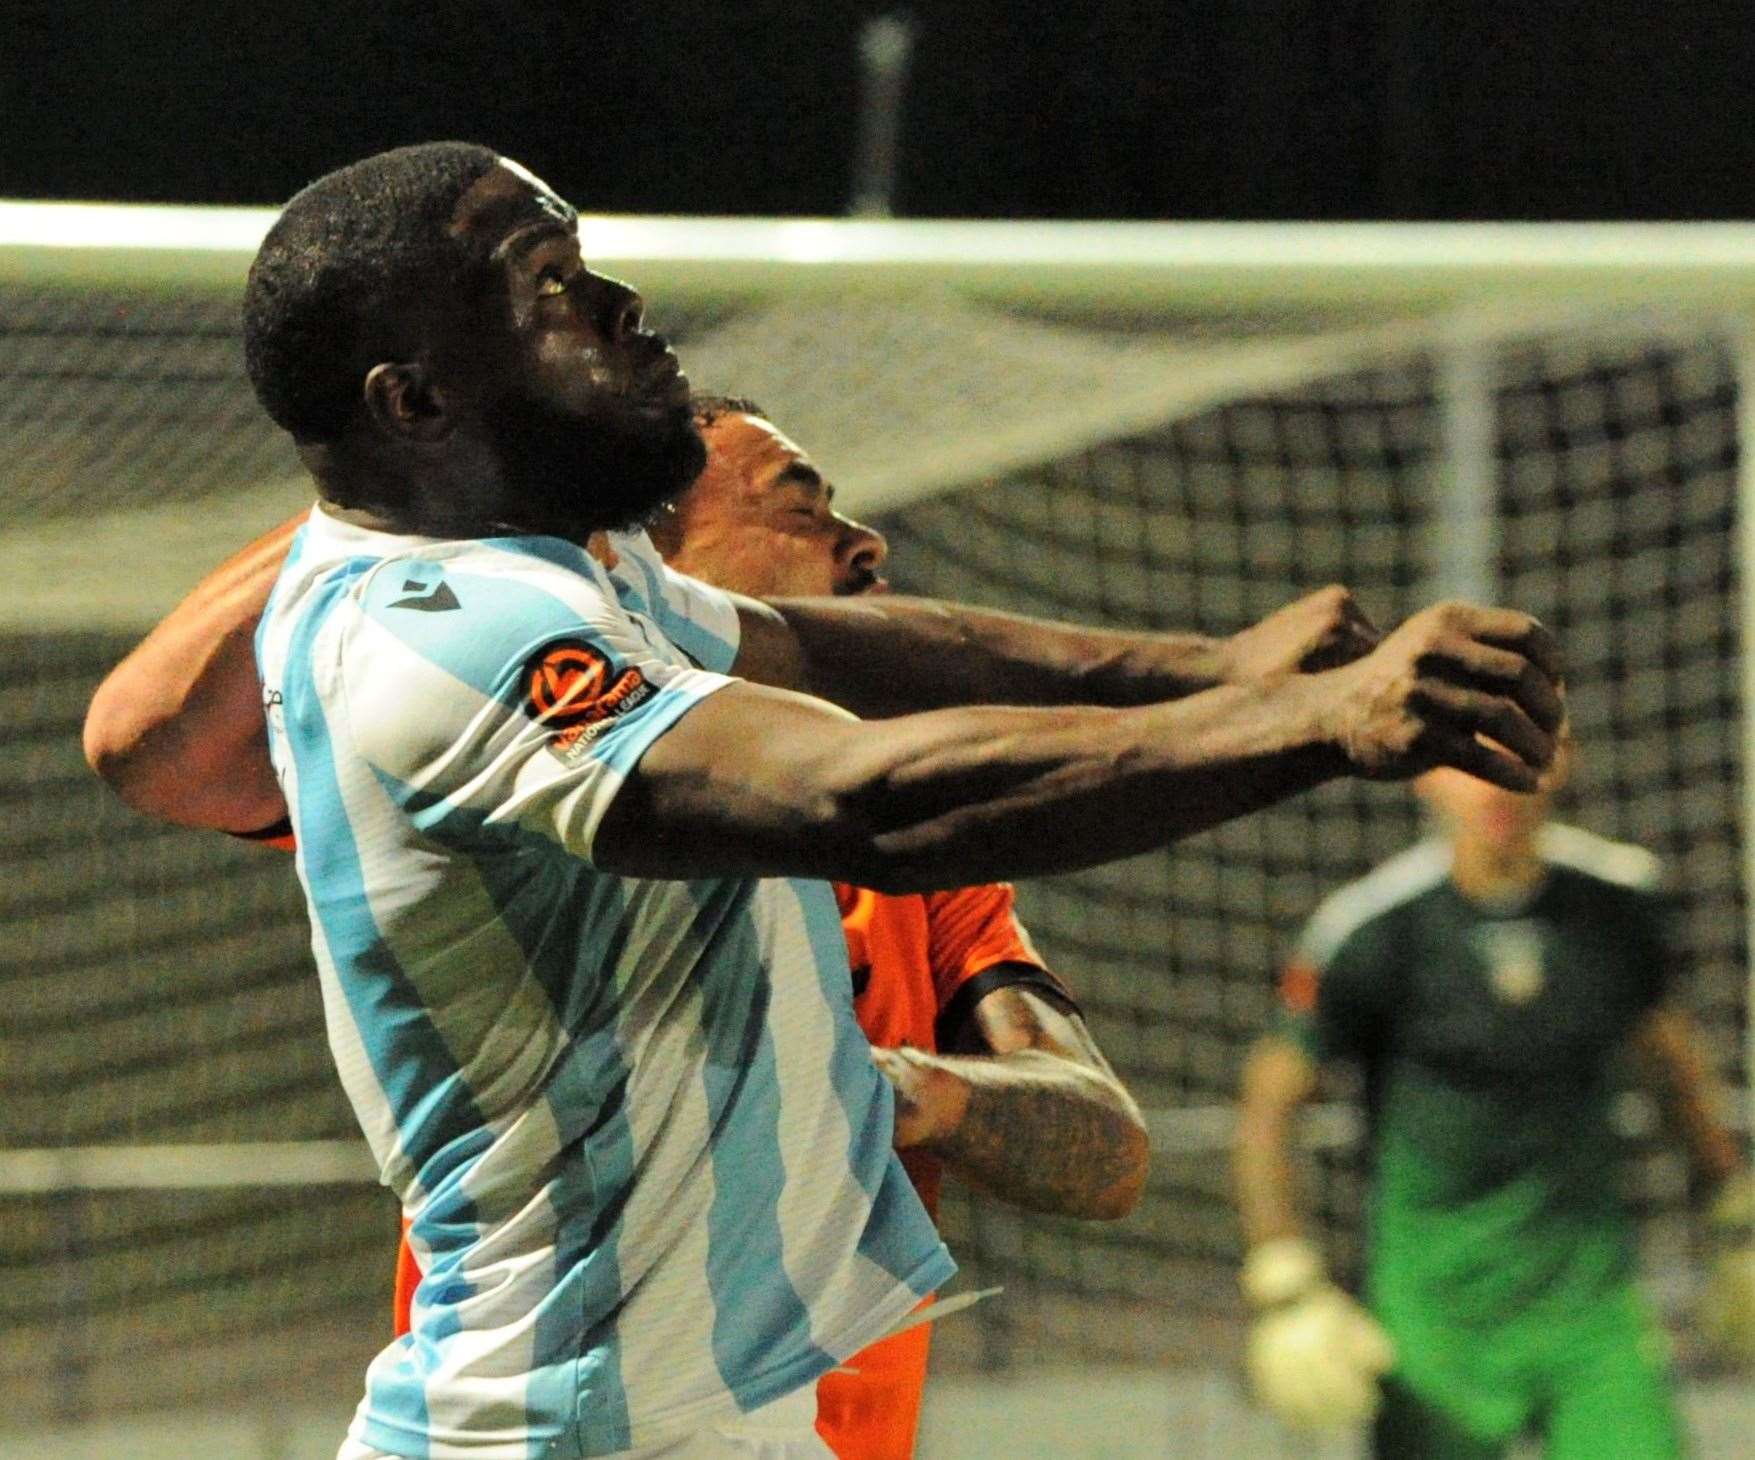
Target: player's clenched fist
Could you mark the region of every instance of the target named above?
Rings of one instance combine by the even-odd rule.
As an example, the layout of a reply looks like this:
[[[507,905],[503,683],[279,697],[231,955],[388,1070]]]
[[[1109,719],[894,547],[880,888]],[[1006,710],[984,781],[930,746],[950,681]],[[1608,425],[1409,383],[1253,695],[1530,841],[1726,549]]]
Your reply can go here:
[[[1319,1256],[1309,1242],[1289,1237],[1263,1243],[1250,1252],[1241,1275],[1245,1297],[1257,1314],[1247,1341],[1246,1362],[1251,1386],[1257,1401],[1285,1425],[1299,1430],[1338,1430],[1360,1425],[1375,1415],[1380,1399],[1378,1380],[1395,1359],[1386,1333],[1362,1306],[1328,1280]]]
[[[1453,602],[1430,607],[1407,620],[1366,656],[1323,676],[1334,694],[1326,713],[1330,734],[1360,775],[1403,779],[1440,765],[1452,766],[1514,791],[1532,791],[1554,758],[1564,714],[1560,656],[1552,638],[1537,620],[1518,611]]]
[[[1240,683],[1292,672],[1315,673],[1351,662],[1374,649],[1382,637],[1346,587],[1331,585],[1299,598],[1224,641],[1225,681]]]

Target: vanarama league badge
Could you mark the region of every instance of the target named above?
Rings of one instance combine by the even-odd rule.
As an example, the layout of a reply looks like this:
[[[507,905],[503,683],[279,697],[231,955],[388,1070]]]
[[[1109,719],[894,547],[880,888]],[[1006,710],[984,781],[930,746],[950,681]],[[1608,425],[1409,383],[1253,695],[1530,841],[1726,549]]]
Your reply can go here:
[[[550,731],[550,750],[571,765],[607,724],[649,700],[655,691],[638,669],[632,666],[619,670],[602,650],[580,639],[557,640],[536,651],[524,666],[522,702],[525,713]]]

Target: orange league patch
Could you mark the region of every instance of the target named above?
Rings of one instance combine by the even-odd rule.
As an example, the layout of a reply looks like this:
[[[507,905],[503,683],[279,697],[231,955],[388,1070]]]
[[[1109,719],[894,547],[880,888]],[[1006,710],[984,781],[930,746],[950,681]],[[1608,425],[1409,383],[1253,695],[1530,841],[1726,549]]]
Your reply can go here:
[[[532,656],[524,670],[523,705],[528,715],[554,731],[554,749],[563,752],[592,737],[603,723],[644,703],[654,690],[637,668],[629,667],[618,672],[604,652],[583,641],[567,640],[549,644]]]
[[[525,701],[527,712],[534,718],[562,724],[587,717],[602,697],[610,676],[610,665],[607,658],[591,646],[576,641],[549,645],[532,658],[525,668]]]

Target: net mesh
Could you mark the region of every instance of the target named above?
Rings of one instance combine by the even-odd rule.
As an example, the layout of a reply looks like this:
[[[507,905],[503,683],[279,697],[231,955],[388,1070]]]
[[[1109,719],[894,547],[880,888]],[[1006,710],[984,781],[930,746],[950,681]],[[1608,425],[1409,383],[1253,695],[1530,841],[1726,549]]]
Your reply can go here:
[[[293,476],[299,468],[291,443],[264,420],[242,373],[237,302],[197,294],[173,299],[116,291],[69,293],[0,285],[0,312],[7,349],[0,423],[16,446],[6,467],[0,526],[89,514],[95,510],[198,500],[274,476]]]
[[[188,835],[135,817],[93,780],[79,752],[80,727],[92,687],[131,642],[111,635],[0,636],[5,751],[0,756],[0,979],[9,1012],[0,1029],[0,1150],[323,1139],[355,1134],[325,1043],[303,908],[283,859],[220,837]],[[395,1240],[395,1216],[372,1188],[261,1189],[173,1192],[49,1190],[0,1194],[0,1377],[13,1424],[37,1415],[69,1416],[195,1402],[234,1383],[293,1388],[326,1358],[332,1372],[358,1361],[361,1335],[383,1328],[385,1255]]]
[[[1660,851],[1683,895],[1688,997],[1725,1072],[1741,1077],[1746,959],[1740,831],[1739,613],[1734,547],[1738,394],[1723,340],[1668,340],[1607,329],[1511,343],[1496,355],[1492,389],[1502,596],[1551,622],[1566,649],[1580,767],[1562,814],[1588,828]],[[1331,580],[1349,583],[1378,622],[1393,622],[1419,603],[1435,557],[1435,485],[1448,466],[1434,359],[1420,354],[1219,408],[991,484],[937,498],[884,518],[900,586],[1033,613],[1226,633]],[[1419,835],[1413,800],[1402,787],[1340,784],[1155,855],[1020,888],[1020,909],[1044,949],[1080,993],[1099,1041],[1145,1104],[1163,1110],[1228,1099],[1244,1048],[1269,1016],[1271,977],[1292,937],[1323,895]],[[941,1364],[1029,1363],[1045,1354],[1192,1361],[1235,1350],[1241,1330],[1234,1279],[1239,1252],[1221,1149],[1180,1147],[1171,1120],[1141,1212],[1111,1228],[1029,1217],[961,1196],[948,1203],[946,1230],[975,1281],[1008,1286],[963,1353],[941,1335]],[[1686,1191],[1673,1153],[1630,1140],[1629,1171],[1686,1353]],[[1361,1176],[1353,1154],[1313,1151],[1305,1183],[1337,1267],[1357,1269]]]
[[[1147,628],[1181,626],[1229,634],[1302,593],[1334,581],[1350,584],[1374,618],[1393,623],[1416,601],[1437,444],[1432,372],[1419,358],[1208,411],[1046,466],[995,487],[946,496],[884,519],[899,584],[913,590],[973,597],[991,606]],[[1157,1111],[1229,1100],[1243,1051],[1268,1021],[1273,973],[1289,934],[1326,891],[1407,842],[1415,827],[1407,796],[1396,788],[1341,784],[1161,853],[1019,888],[1022,913],[1045,951],[1078,991],[1099,1042],[1144,1105]],[[1237,1241],[1220,1149],[1179,1149],[1174,1139],[1158,1143],[1147,1197],[1134,1217],[1107,1228],[1033,1218],[962,1200],[946,1215],[953,1248],[983,1282],[1005,1283],[1009,1300],[984,1311],[980,1365],[1069,1350],[1112,1361],[1208,1359],[1235,1346]],[[1356,1236],[1357,1187],[1347,1164],[1325,1158],[1306,1185],[1343,1266]],[[949,1328],[941,1337],[941,1363],[955,1363]]]
[[[0,1039],[0,1150],[351,1137],[353,1125],[329,1066],[300,903],[284,859],[256,848],[148,824],[119,807],[83,769],[77,735],[90,688],[178,589],[303,499],[290,452],[249,402],[230,308],[117,293],[77,297],[11,287],[0,300],[0,416],[17,448],[0,467],[0,567],[31,588],[5,617],[0,765],[0,973],[9,1001]],[[1393,622],[1421,601],[1441,523],[1433,507],[1447,462],[1438,351],[1418,339],[1366,348],[1357,337],[1273,340],[1258,318],[1191,334],[1172,318],[1131,321],[1142,341],[959,306],[910,345],[907,307],[788,314],[782,350],[770,315],[670,318],[698,384],[755,395],[846,481],[904,475],[934,494],[880,515],[901,588],[1092,622],[1229,632],[1322,583],[1347,582],[1378,622]],[[1744,1010],[1738,588],[1733,557],[1738,400],[1730,348],[1715,326],[1607,322],[1505,341],[1491,352],[1503,598],[1547,617],[1566,645],[1582,757],[1568,816],[1662,852],[1686,895],[1690,993],[1726,1073],[1740,1073]],[[1159,854],[1020,888],[1023,916],[1051,961],[1078,991],[1100,1043],[1158,1125],[1153,1175],[1140,1211],[1098,1227],[1024,1216],[948,1188],[944,1226],[970,1281],[1008,1288],[935,1341],[944,1374],[1092,1363],[1222,1369],[1237,1348],[1236,1239],[1221,1148],[1176,1113],[1220,1107],[1270,1009],[1271,977],[1289,938],[1324,894],[1406,844],[1418,830],[1405,790],[1347,782]],[[384,1333],[395,1215],[387,1196],[362,1186],[252,1187],[226,1190],[0,1192],[0,1378],[15,1419],[208,1402],[217,1381],[348,1402]],[[1357,1265],[1360,1193],[1354,1157],[1344,1148],[1309,1152],[1305,1188],[1337,1264]],[[1689,1240],[1676,1161],[1636,1142],[1630,1172],[1662,1270],[1680,1272]],[[999,341],[1010,373],[1073,333],[1096,389],[1078,394],[1061,355],[1036,380],[965,390],[959,365]],[[871,404],[935,393],[924,423],[898,433]],[[910,439],[928,431],[960,440],[919,468]],[[840,410],[865,422],[832,450],[816,442]]]

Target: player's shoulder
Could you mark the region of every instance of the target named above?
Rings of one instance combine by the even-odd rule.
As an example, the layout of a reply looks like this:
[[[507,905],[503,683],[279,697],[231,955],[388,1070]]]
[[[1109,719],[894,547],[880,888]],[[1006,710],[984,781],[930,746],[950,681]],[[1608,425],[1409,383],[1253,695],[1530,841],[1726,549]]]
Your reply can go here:
[[[351,590],[362,619],[408,646],[424,649],[447,641],[469,640],[481,650],[514,649],[594,623],[609,626],[626,618],[615,592],[601,569],[581,549],[554,537],[508,537],[495,539],[419,542],[396,548],[360,575]]]
[[[1319,968],[1325,967],[1343,946],[1441,886],[1448,876],[1451,863],[1449,848],[1436,839],[1423,841],[1388,859],[1370,872],[1336,890],[1321,902],[1305,927],[1297,948],[1301,958]]]
[[[582,549],[559,538],[543,536],[437,539],[384,532],[349,524],[318,508],[298,537],[282,578],[290,587],[283,606],[302,609],[311,600],[349,599],[370,615],[424,615],[435,630],[468,623],[472,633],[496,619],[525,617],[546,599],[569,602],[576,608],[615,602],[615,594],[604,572]]]
[[[718,587],[681,573],[665,563],[645,531],[607,533],[611,565],[608,571],[624,604],[634,612],[648,616],[670,640],[700,666],[721,673],[729,672],[735,662],[742,632],[733,598]]]
[[[1539,848],[1543,861],[1550,867],[1611,889],[1656,895],[1664,890],[1664,869],[1660,858],[1641,846],[1606,838],[1570,825],[1548,823],[1540,833]]]
[[[530,592],[545,592],[559,597],[614,600],[603,571],[582,548],[555,537],[528,536],[412,542],[387,554],[369,574],[369,594],[402,606],[401,599],[427,586],[431,592],[441,580],[447,583],[460,611],[492,614],[504,603],[521,604]],[[462,596],[466,585],[472,590],[467,604]]]
[[[599,645],[633,640],[625,615],[603,572],[581,549],[554,537],[437,540],[393,536],[324,523],[288,612],[304,626],[290,625],[294,666],[308,662],[319,678],[343,687],[356,704],[399,708],[397,723],[407,724],[414,707],[476,705],[483,699],[509,702],[534,653],[571,644],[603,658]]]

